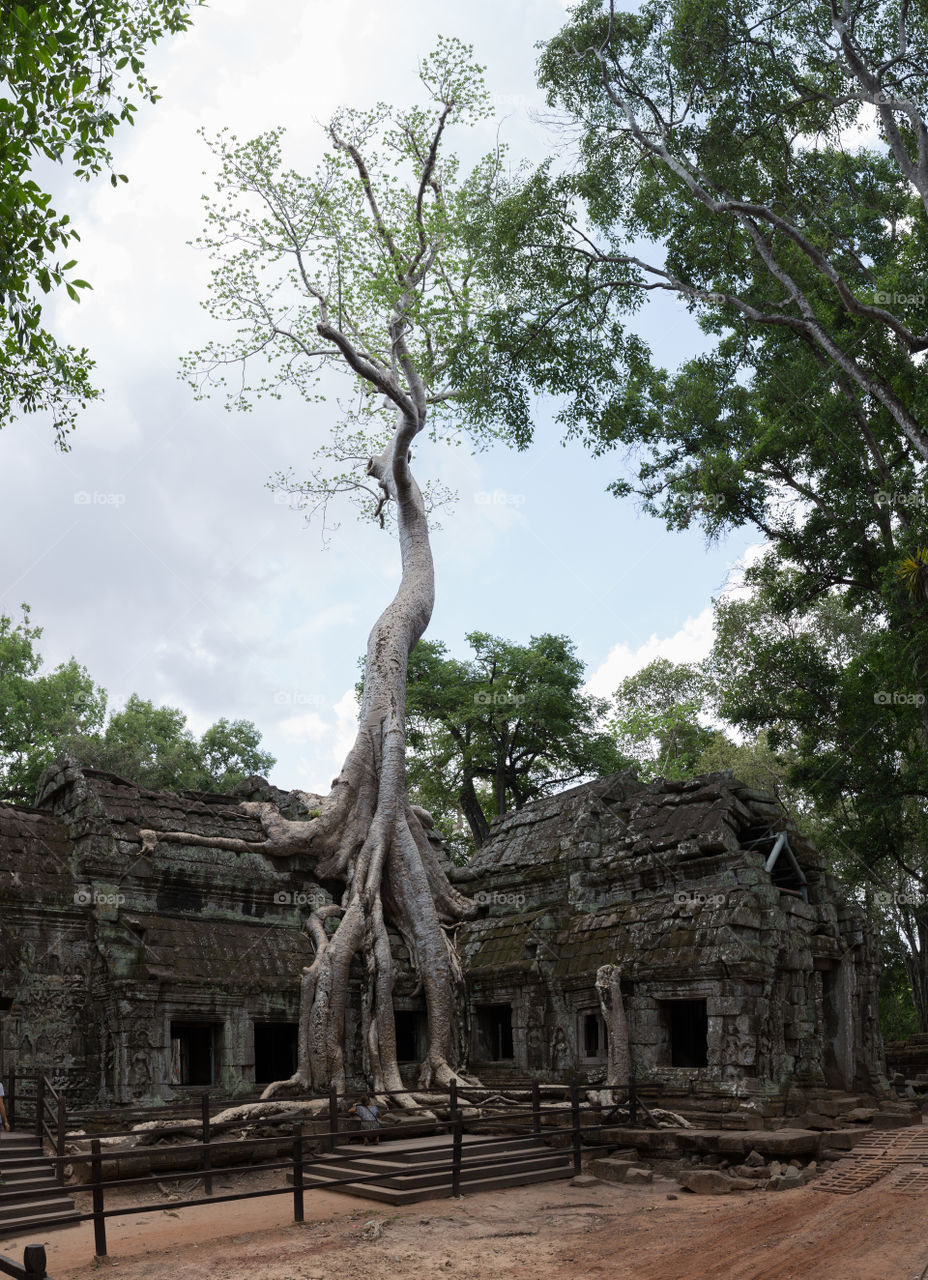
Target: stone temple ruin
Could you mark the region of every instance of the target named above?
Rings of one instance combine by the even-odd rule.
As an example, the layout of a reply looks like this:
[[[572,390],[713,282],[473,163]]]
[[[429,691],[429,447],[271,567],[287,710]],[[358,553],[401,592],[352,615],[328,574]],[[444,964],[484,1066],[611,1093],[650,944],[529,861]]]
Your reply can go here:
[[[685,782],[642,783],[624,774],[600,780],[526,806],[499,821],[471,864],[449,869],[457,886],[479,903],[478,917],[456,930],[466,978],[469,1069],[485,1081],[604,1079],[607,1033],[594,983],[600,965],[620,966],[634,1075],[673,1095],[692,1094],[774,1109],[796,1087],[874,1091],[884,1080],[874,944],[861,909],[843,899],[822,858],[771,797],[719,773]],[[272,798],[289,818],[300,817],[300,800],[255,778],[234,797],[150,792],[110,774],[63,762],[44,777],[36,807],[0,806],[0,882],[4,905],[0,949],[0,1073],[41,1069],[65,1089],[70,1106],[168,1101],[205,1087],[236,1098],[292,1073],[295,1063],[300,971],[313,954],[304,919],[339,889],[315,878],[313,861],[163,843],[150,850],[139,835],[144,828],[260,841],[263,830],[238,801]],[[402,1070],[414,1081],[426,1034],[425,1007],[397,934],[396,1028]],[[359,964],[347,1050],[352,1081],[363,1083]]]

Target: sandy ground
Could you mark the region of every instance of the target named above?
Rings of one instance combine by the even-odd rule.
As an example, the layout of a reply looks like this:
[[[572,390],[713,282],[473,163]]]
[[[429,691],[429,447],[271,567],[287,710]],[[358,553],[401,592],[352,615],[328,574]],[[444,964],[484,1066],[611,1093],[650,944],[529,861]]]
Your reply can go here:
[[[306,1193],[306,1223],[294,1224],[290,1195],[175,1210],[165,1196],[164,1209],[107,1220],[108,1259],[94,1261],[92,1224],[49,1232],[44,1242],[31,1237],[0,1240],[0,1252],[21,1262],[25,1243],[45,1242],[51,1280],[85,1280],[110,1270],[124,1280],[364,1280],[383,1277],[446,1277],[450,1280],[507,1280],[510,1276],[543,1280],[603,1277],[619,1280],[920,1280],[928,1273],[928,1193],[907,1196],[876,1186],[848,1197],[820,1192],[809,1186],[785,1192],[700,1197],[681,1191],[675,1181],[661,1178],[650,1187],[628,1188],[603,1183],[577,1188],[564,1181],[422,1203],[400,1209],[326,1192]],[[273,1174],[251,1175],[247,1187],[271,1186]],[[230,1188],[231,1179],[216,1177],[216,1195]]]

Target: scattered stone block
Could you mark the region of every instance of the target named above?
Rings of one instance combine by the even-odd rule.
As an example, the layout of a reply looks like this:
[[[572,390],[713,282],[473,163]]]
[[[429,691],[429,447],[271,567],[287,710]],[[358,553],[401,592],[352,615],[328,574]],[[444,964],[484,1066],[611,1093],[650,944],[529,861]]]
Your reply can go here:
[[[683,1171],[677,1178],[682,1188],[698,1194],[724,1194],[744,1190],[755,1190],[758,1184],[753,1181],[730,1176],[717,1170],[709,1169]]]
[[[625,1175],[624,1180],[625,1185],[644,1185],[653,1183],[653,1170],[637,1167],[631,1167]]]
[[[836,1120],[822,1114],[813,1112],[809,1112],[798,1118],[796,1122],[797,1127],[823,1132],[833,1130],[838,1128],[838,1124]]]
[[[611,1158],[592,1160],[589,1171],[600,1180],[618,1183],[624,1182],[627,1173],[633,1167],[633,1162],[625,1160],[618,1160]]]
[[[573,1177],[570,1181],[570,1185],[578,1187],[588,1187],[596,1185],[600,1182],[599,1178],[591,1174],[581,1174]]]

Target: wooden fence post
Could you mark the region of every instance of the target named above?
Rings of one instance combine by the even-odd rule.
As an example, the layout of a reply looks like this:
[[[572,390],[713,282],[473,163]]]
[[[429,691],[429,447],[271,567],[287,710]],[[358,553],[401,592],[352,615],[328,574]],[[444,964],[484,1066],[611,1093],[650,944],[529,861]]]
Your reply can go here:
[[[15,1126],[16,1081],[16,1075],[15,1068],[11,1068],[9,1075],[9,1088],[7,1098],[7,1111],[8,1121],[12,1130]]]
[[[27,1277],[31,1280],[46,1280],[47,1274],[47,1259],[45,1246],[37,1244],[25,1245],[23,1260],[23,1266]]]
[[[633,1076],[629,1081],[629,1097],[628,1101],[629,1109],[629,1127],[635,1127],[637,1123],[637,1105],[636,1084]]]
[[[95,1253],[96,1257],[107,1257],[106,1231],[104,1213],[104,1200],[102,1170],[102,1163],[100,1157],[101,1146],[99,1138],[93,1138],[91,1142],[92,1158],[91,1162],[92,1178],[92,1205],[94,1229]]]
[[[63,1090],[58,1096],[56,1142],[56,1154],[58,1158],[56,1165],[56,1180],[63,1185],[64,1179],[65,1136],[67,1125],[65,1100]]]
[[[43,1140],[43,1130],[45,1095],[45,1079],[43,1074],[38,1073],[36,1079],[35,1112],[35,1135],[41,1147]]]
[[[211,1153],[209,1147],[211,1136],[209,1097],[208,1093],[201,1097],[202,1139],[204,1146],[202,1167],[203,1173],[204,1193],[208,1196],[213,1195],[213,1180],[211,1174]]]
[[[540,1135],[541,1129],[540,1096],[540,1088],[537,1079],[532,1081],[531,1099],[532,1115],[532,1131],[536,1136]]]
[[[451,1114],[452,1124],[452,1178],[451,1191],[452,1197],[460,1197],[463,1129],[462,1112],[456,1108]]]
[[[581,1172],[581,1138],[579,1090],[576,1081],[572,1081],[570,1087],[570,1094],[572,1118],[572,1137],[574,1172],[578,1176]]]
[[[329,1100],[329,1127],[330,1133],[328,1147],[330,1152],[334,1150],[338,1140],[339,1117],[338,1116],[338,1093],[337,1088],[334,1084],[330,1087]]]
[[[452,1117],[458,1106],[457,1085],[457,1081],[452,1078],[449,1084],[449,1110]]]
[[[304,1165],[303,1142],[303,1125],[299,1122],[294,1128],[293,1161],[293,1182],[294,1222],[304,1222]]]

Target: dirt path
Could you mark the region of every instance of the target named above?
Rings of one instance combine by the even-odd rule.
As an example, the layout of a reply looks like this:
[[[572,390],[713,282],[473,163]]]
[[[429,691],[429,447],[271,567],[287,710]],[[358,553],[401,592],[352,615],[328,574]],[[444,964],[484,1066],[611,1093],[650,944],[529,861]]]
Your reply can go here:
[[[294,1224],[288,1195],[181,1210],[170,1207],[108,1221],[109,1262],[94,1264],[91,1224],[49,1234],[45,1241],[52,1280],[84,1280],[111,1269],[124,1280],[373,1280],[397,1277],[446,1277],[450,1280],[568,1279],[609,1277],[613,1280],[920,1280],[928,1262],[928,1194],[905,1196],[874,1186],[850,1197],[826,1194],[807,1187],[793,1191],[720,1197],[696,1196],[680,1191],[674,1181],[658,1180],[651,1187],[627,1188],[604,1184],[581,1188],[558,1182],[396,1208],[326,1193],[306,1193],[306,1224]],[[19,1261],[30,1238],[0,1240],[0,1252]]]

